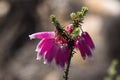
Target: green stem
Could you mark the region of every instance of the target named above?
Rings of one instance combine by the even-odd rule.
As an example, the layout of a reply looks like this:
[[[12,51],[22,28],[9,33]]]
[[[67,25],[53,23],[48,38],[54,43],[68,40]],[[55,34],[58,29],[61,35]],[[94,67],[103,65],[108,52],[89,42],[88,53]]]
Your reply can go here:
[[[70,47],[70,51],[71,49],[68,62],[65,72],[64,79],[67,80],[68,80],[69,71],[71,60],[71,59],[73,55],[73,47]]]

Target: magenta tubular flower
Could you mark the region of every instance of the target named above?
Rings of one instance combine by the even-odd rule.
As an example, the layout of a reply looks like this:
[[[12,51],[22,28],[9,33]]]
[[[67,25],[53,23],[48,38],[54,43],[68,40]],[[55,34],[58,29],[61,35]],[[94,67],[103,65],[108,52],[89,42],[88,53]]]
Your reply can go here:
[[[82,58],[85,59],[87,57],[85,56],[92,57],[92,51],[95,47],[95,46],[91,38],[87,32],[83,32],[81,35],[81,36],[78,37],[75,41],[75,48],[76,46],[77,50],[78,48],[81,53]]]
[[[91,49],[90,48],[87,44],[85,39],[83,37],[79,37],[75,42],[75,46],[80,52],[83,59],[87,58],[86,57],[86,56],[91,57],[92,55]]]
[[[67,64],[68,60],[69,60],[70,50],[68,46],[68,40],[64,38],[62,38],[64,37],[60,35],[55,33],[56,32],[37,32],[39,33],[35,33],[31,35],[29,35],[30,39],[41,39],[41,40],[38,44],[36,48],[37,54],[37,60],[41,59],[41,57],[44,57],[44,63],[52,63],[50,62],[54,59],[57,65],[63,68],[64,68],[65,64]],[[92,52],[91,52],[95,47],[95,46],[90,36],[87,32],[82,32],[80,36],[78,32],[76,33],[75,33],[74,28],[75,27],[71,24],[67,26],[66,27],[66,31],[70,37],[71,34],[75,35],[79,35],[75,37],[74,42],[74,47],[78,49],[80,52],[83,59],[87,58],[86,57],[86,56],[90,57],[92,56]],[[74,32],[75,34],[71,33]]]
[[[76,48],[80,51],[82,58],[84,59],[87,57],[85,56],[92,57],[92,51],[95,47],[95,46],[92,39],[88,33],[86,32],[82,32],[81,35],[80,35],[74,39],[74,43],[75,47]],[[72,31],[70,30],[74,31],[71,29],[73,29],[73,25],[69,25],[68,28],[69,26],[68,31]],[[72,33],[73,32],[71,32],[71,33]]]
[[[70,52],[67,45],[67,41],[64,39],[59,35],[56,36],[54,32],[37,32],[39,33],[35,33],[31,35],[29,35],[30,39],[42,39],[38,44],[36,48],[37,54],[37,60],[41,59],[42,55],[44,58],[44,63],[51,63],[52,60],[55,59],[57,65],[63,68],[65,65],[66,62],[67,64],[69,54]]]
[[[92,49],[96,48],[95,47],[94,43],[93,42],[93,41],[90,36],[87,32],[83,32],[81,36],[82,37],[84,38],[88,46]]]
[[[73,24],[68,24],[70,25],[66,26],[66,31],[69,33],[67,34],[71,34],[73,32],[74,28]]]

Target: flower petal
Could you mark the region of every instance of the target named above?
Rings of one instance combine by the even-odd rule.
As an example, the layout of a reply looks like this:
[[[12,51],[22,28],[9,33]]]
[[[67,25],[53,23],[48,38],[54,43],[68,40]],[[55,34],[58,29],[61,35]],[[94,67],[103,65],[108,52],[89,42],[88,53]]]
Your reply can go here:
[[[76,46],[77,50],[78,48],[81,53],[82,58],[85,59],[87,54],[88,57],[91,57],[92,55],[92,54],[91,50],[89,46],[83,37],[79,37],[79,38],[75,40],[75,48]]]
[[[59,49],[56,55],[55,56],[55,60],[57,65],[58,65],[62,68],[64,68],[66,62],[67,64],[69,56],[69,51],[67,47],[68,46],[59,46]]]
[[[43,44],[44,44],[47,39],[42,39],[37,45],[36,50],[34,51],[38,52]]]
[[[60,63],[60,59],[59,61],[60,57],[60,52],[61,54],[60,50],[61,52],[60,48],[59,46],[57,54],[55,56],[55,61],[58,66]]]
[[[67,52],[65,51],[67,51],[65,46],[61,46],[60,50],[61,52],[59,56],[60,56],[59,59],[60,57],[59,61],[60,59],[60,63],[59,63],[62,68],[64,68],[66,60],[66,56],[67,57],[65,53]]]
[[[83,32],[81,36],[81,37],[85,38],[86,43],[89,45],[91,49],[94,49],[95,47],[94,43],[93,42],[93,41],[90,36],[87,32]]]
[[[66,26],[66,31],[69,33],[67,34],[71,34],[73,32],[74,28],[73,24],[70,24]]]
[[[86,53],[84,47],[82,46],[84,46],[81,41],[78,41],[78,39],[75,43],[75,47],[78,48],[81,53],[82,58],[85,59],[86,58],[86,54],[84,53]]]
[[[46,51],[47,51],[52,48],[53,45],[55,44],[54,39],[45,39],[44,43],[42,44],[37,54],[37,58],[39,58],[39,57],[44,55]]]
[[[81,48],[82,46],[85,52],[88,57],[91,57],[92,55],[91,51],[85,40],[82,38],[81,41]]]
[[[46,50],[45,58],[44,58],[46,62],[47,60],[47,63],[50,63],[53,59],[55,55],[58,51],[59,48],[57,44],[56,44],[52,46],[52,48],[47,51]]]
[[[37,33],[36,33],[29,35],[30,39],[36,39],[34,38],[38,39],[47,38],[45,39],[54,38],[55,37],[55,33],[53,32],[39,32]]]

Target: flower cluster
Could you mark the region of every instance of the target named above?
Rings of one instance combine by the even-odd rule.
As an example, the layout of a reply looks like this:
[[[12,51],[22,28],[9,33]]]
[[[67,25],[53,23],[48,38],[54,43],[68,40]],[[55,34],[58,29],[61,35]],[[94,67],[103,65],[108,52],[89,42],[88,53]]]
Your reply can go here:
[[[67,46],[67,41],[60,36],[61,35],[56,35],[55,32],[38,32],[40,33],[35,33],[29,36],[31,39],[37,38],[38,39],[42,39],[38,44],[36,48],[37,53],[38,51],[37,56],[37,60],[41,59],[42,56],[44,56],[44,63],[50,63],[53,59],[54,58],[55,58],[56,64],[62,67],[64,67],[64,66],[68,59],[70,50],[69,49]]]
[[[36,48],[37,54],[37,60],[41,59],[41,57],[44,57],[44,63],[51,63],[52,60],[55,59],[56,64],[61,67],[64,68],[65,64],[67,64],[70,56],[70,52],[71,46],[79,50],[83,59],[87,58],[86,57],[86,56],[90,57],[92,56],[92,52],[91,52],[95,47],[93,42],[90,36],[87,32],[84,32],[81,28],[80,22],[81,23],[83,19],[83,17],[86,13],[87,8],[83,8],[82,10],[77,13],[77,15],[74,13],[71,14],[71,17],[73,21],[73,23],[68,25],[68,26],[65,27],[65,29],[62,27],[61,26],[57,20],[56,20],[55,16],[51,16],[53,17],[51,19],[54,24],[56,28],[55,32],[40,32],[29,35],[30,39],[39,39],[41,40],[38,44]],[[71,40],[73,41],[72,45],[70,44],[72,43],[68,41]]]

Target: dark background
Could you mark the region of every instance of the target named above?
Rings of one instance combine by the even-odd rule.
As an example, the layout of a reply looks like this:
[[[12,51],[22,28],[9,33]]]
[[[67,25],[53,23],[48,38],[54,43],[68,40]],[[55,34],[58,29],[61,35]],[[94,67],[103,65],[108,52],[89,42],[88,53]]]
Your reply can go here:
[[[103,80],[104,77],[107,76],[107,70],[110,64],[113,59],[117,59],[120,61],[120,28],[120,1],[118,0],[0,0],[0,80],[62,80],[63,70],[57,67],[54,63],[54,61],[50,64],[52,65],[47,65],[43,64],[43,60],[40,61],[36,61],[36,55],[35,48],[39,40],[29,40],[29,39],[28,35],[40,31],[49,31],[54,30],[54,26],[52,24],[49,19],[50,14],[55,14],[60,22],[65,26],[71,23],[69,16],[70,13],[76,11],[80,10],[82,6],[88,6],[89,10],[89,11],[85,18],[83,26],[83,29],[88,31],[95,43],[96,47],[95,51],[93,53],[93,59],[91,59],[87,58],[84,62],[79,54],[75,54],[73,58],[71,63],[70,74],[70,80]],[[117,68],[118,74],[120,74],[120,65],[118,65]]]

